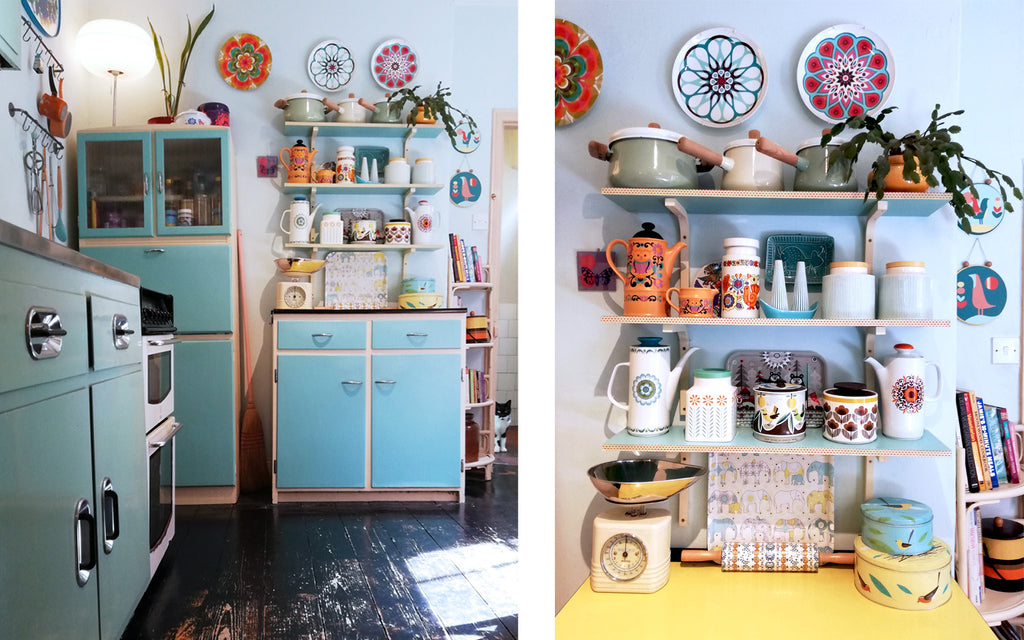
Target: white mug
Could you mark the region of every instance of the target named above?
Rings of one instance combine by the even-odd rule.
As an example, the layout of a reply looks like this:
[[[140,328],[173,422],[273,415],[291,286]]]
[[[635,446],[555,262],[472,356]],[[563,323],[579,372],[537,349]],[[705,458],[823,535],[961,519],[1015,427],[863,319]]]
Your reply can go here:
[[[325,213],[322,217],[320,228],[320,243],[325,244],[337,245],[345,243],[344,224],[339,213]]]

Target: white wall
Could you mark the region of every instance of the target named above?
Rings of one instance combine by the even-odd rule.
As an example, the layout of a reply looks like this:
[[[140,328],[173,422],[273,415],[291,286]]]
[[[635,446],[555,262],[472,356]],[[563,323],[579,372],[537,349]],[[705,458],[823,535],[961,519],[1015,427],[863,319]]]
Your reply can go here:
[[[672,217],[666,213],[636,215],[624,211],[598,193],[607,183],[607,166],[586,154],[588,140],[606,141],[615,130],[655,122],[719,151],[753,127],[789,149],[827,125],[807,111],[796,90],[796,66],[804,46],[818,32],[835,24],[862,23],[888,43],[896,64],[894,89],[887,104],[900,106],[888,121],[895,129],[922,129],[934,104],[967,108],[964,143],[972,154],[1013,176],[1019,176],[1022,128],[1005,115],[1022,94],[1016,71],[1022,59],[1015,39],[1021,30],[1021,1],[983,2],[962,10],[960,2],[915,0],[901,3],[863,2],[854,10],[793,0],[693,3],[557,0],[555,16],[576,22],[594,38],[604,61],[602,92],[591,111],[572,125],[556,129],[556,252],[554,264],[556,301],[556,607],[561,607],[588,575],[591,521],[606,506],[585,477],[587,467],[616,457],[600,448],[605,440],[624,425],[625,416],[604,398],[611,366],[628,358],[628,346],[640,335],[654,335],[657,327],[602,325],[598,318],[621,310],[621,287],[612,295],[576,292],[575,251],[603,248],[613,239],[630,237],[648,220],[672,243],[677,238]],[[672,97],[668,75],[677,52],[691,36],[709,27],[733,27],[759,44],[768,64],[769,94],[756,114],[738,126],[722,130],[699,126],[682,113]],[[945,372],[940,406],[930,409],[932,431],[948,446],[953,446],[952,393],[958,383],[989,390],[1016,416],[1019,396],[1014,367],[993,369],[987,362],[988,335],[1016,336],[1019,331],[1019,298],[1014,298],[996,328],[955,326],[947,330],[892,330],[878,339],[877,352],[885,356],[895,342],[910,342]],[[827,357],[827,380],[863,379],[863,334],[858,330],[731,330],[727,328],[694,328],[690,341],[701,348],[688,367],[721,366],[729,352],[743,348],[811,349]],[[935,314],[956,324],[952,290],[956,268],[970,247],[947,208],[926,219],[882,219],[879,223],[874,269],[883,272],[886,260],[923,259],[939,288]],[[727,215],[691,217],[691,264],[699,266],[722,256],[721,238],[736,235],[760,238],[781,231],[831,234],[836,240],[836,260],[861,259],[864,239],[857,220],[822,217],[768,219]],[[896,460],[876,465],[876,495],[898,494],[924,501],[936,509],[935,534],[952,543],[954,471],[951,459]],[[854,533],[859,527],[862,472],[858,459],[837,461],[837,531]],[[1018,292],[1020,217],[1013,216],[984,243],[990,259],[998,256],[1011,291]],[[672,546],[702,546],[706,484],[691,489],[690,515],[699,525],[673,530]],[[995,50],[975,46],[979,38],[995,43]],[[946,346],[954,337],[961,342],[956,352]],[[981,95],[977,87],[994,89]]]

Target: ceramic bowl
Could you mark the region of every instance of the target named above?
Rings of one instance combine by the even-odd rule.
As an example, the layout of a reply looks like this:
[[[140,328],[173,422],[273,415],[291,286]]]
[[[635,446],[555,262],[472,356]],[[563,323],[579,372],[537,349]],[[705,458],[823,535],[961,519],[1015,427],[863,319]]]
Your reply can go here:
[[[197,110],[188,110],[177,113],[174,120],[175,124],[198,125],[210,125],[211,123],[209,116],[202,112]]]
[[[624,504],[638,504],[658,501],[666,499],[688,487],[707,473],[706,468],[671,461],[656,459],[636,459],[632,460],[618,460],[602,463],[590,468],[586,473],[595,487],[609,502]]]
[[[762,298],[759,304],[762,313],[765,318],[774,319],[809,319],[813,318],[817,311],[819,302],[813,303],[808,310],[803,311],[775,309]]]
[[[398,304],[400,308],[412,309],[440,308],[442,300],[442,295],[434,293],[407,293],[398,295]]]
[[[277,266],[286,276],[295,277],[303,277],[308,276],[322,268],[325,264],[327,260],[317,260],[306,258],[277,258],[274,261]]]

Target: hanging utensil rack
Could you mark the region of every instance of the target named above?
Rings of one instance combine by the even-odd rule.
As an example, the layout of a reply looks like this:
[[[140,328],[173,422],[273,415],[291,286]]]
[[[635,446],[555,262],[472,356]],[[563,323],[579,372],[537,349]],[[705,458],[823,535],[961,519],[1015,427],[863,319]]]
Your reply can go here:
[[[42,144],[44,148],[55,154],[58,160],[63,160],[64,145],[60,142],[49,132],[48,128],[35,119],[30,113],[22,109],[15,107],[13,103],[9,103],[8,111],[12,118],[22,117],[21,125],[23,130],[30,133],[34,128],[41,132]]]
[[[35,39],[35,56],[40,60],[39,64],[34,64],[33,69],[38,73],[43,73],[44,69],[51,65],[53,66],[55,77],[59,80],[64,71],[64,67],[56,57],[52,50],[47,46],[39,35],[33,28],[27,18],[22,15],[21,19],[25,27],[25,31],[22,36],[23,42],[31,42]],[[46,60],[44,65],[41,58],[45,54]]]

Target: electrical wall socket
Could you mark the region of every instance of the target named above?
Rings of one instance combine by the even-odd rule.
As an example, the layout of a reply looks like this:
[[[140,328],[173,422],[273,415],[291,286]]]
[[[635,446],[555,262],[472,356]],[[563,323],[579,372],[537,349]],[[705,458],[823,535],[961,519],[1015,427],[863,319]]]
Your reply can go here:
[[[486,211],[482,212],[474,212],[472,216],[472,230],[486,230],[488,226],[488,215]]]
[[[1020,362],[1020,342],[1018,338],[992,338],[992,364],[1016,364]]]

